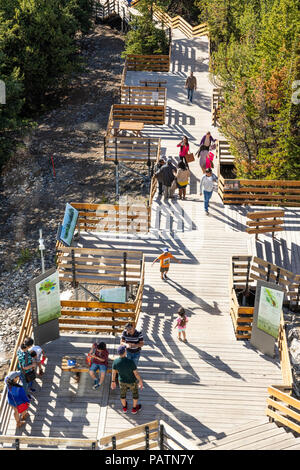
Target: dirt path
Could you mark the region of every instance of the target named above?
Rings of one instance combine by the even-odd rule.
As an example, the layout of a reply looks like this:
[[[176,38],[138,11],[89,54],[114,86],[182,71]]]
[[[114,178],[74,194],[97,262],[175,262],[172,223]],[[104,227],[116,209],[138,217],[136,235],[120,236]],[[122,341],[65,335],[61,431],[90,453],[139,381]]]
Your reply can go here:
[[[104,202],[113,200],[115,191],[114,164],[103,162],[103,141],[111,105],[115,102],[119,102],[119,88],[123,66],[122,52],[124,48],[124,35],[108,26],[96,25],[94,30],[82,41],[82,54],[87,64],[84,70],[71,83],[59,106],[41,117],[36,128],[26,142],[26,147],[16,154],[1,176],[0,212],[0,364],[7,362],[8,352],[13,350],[28,297],[28,281],[41,272],[40,254],[38,250],[39,229],[42,228],[46,246],[45,259],[45,268],[53,267],[57,227],[62,219],[66,202]],[[130,189],[132,195],[140,194],[142,180],[128,176],[126,190]],[[54,179],[51,161],[53,155],[56,174]]]

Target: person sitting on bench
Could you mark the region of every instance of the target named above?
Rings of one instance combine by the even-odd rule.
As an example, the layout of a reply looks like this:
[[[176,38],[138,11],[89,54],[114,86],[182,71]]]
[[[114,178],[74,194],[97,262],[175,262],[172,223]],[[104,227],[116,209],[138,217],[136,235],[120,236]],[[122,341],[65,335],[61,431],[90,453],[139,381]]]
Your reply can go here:
[[[104,381],[107,368],[108,368],[108,357],[109,353],[104,342],[94,343],[89,353],[91,360],[91,364],[89,372],[91,377],[94,379],[94,383],[93,388],[95,390],[101,386]],[[99,369],[100,375],[100,384],[99,379],[96,374]]]

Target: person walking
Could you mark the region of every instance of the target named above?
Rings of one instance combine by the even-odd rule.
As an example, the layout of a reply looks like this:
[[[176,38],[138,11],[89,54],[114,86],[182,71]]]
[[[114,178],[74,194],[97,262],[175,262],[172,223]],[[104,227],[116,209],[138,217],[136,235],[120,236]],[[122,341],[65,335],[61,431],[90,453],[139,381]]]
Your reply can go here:
[[[186,198],[186,188],[189,182],[190,172],[190,171],[183,161],[180,161],[178,165],[178,171],[177,169],[176,179],[177,187],[179,190],[179,199],[181,199],[185,200]]]
[[[94,343],[89,353],[89,357],[91,358],[91,363],[89,371],[90,376],[94,379],[94,383],[93,388],[95,390],[100,387],[103,383],[105,378],[106,371],[108,367],[108,358],[109,354],[105,344],[107,343],[101,342],[97,343]],[[99,381],[99,377],[96,375],[99,370],[100,376],[100,383]]]
[[[214,182],[219,180],[218,179],[212,172],[212,168],[208,168],[205,173],[202,177],[200,185],[200,195],[201,197],[203,191],[204,197],[204,208],[207,216],[208,214],[209,216],[209,202],[212,195],[213,191]]]
[[[183,161],[188,168],[188,163],[186,159],[186,156],[189,152],[189,142],[187,137],[185,136],[183,136],[182,141],[176,146],[179,147],[180,147],[179,158],[180,156],[180,161]]]
[[[127,391],[129,390],[132,392],[133,404],[131,412],[135,414],[141,409],[142,405],[138,404],[139,394],[138,387],[143,391],[143,383],[139,373],[138,374],[137,367],[133,360],[126,357],[127,349],[125,345],[120,345],[117,350],[119,357],[113,361],[112,368],[112,379],[111,388],[113,391],[116,387],[116,378],[117,372],[119,377],[120,391],[120,398],[122,406],[123,412],[126,413],[128,409],[127,396]]]
[[[156,174],[158,178],[162,183],[163,185],[164,199],[166,200],[172,196],[171,186],[175,178],[176,167],[173,164],[171,158],[168,158],[167,162],[160,169]]]
[[[120,344],[125,346],[127,350],[127,358],[133,360],[136,366],[138,366],[139,358],[140,360],[141,349],[144,345],[143,334],[134,327],[132,323],[127,323],[123,332],[122,335]]]
[[[205,174],[207,157],[210,149],[216,141],[217,140],[212,137],[210,132],[208,131],[201,139],[199,148],[196,154],[199,159],[199,163],[202,170],[203,174]]]
[[[186,79],[185,86],[186,90],[187,88],[187,98],[192,104],[193,94],[195,89],[196,91],[197,87],[197,81],[193,74],[192,70],[190,73],[190,76]]]
[[[160,262],[160,267],[161,277],[162,281],[167,279],[167,274],[169,270],[170,264],[171,259],[174,259],[176,262],[181,263],[181,261],[176,258],[170,253],[168,248],[164,248],[162,254],[160,255],[153,261],[152,266],[153,266],[155,262],[159,260]]]
[[[158,162],[155,164],[154,169],[154,175],[156,176],[158,183],[158,194],[161,195],[163,194],[163,184],[162,179],[158,177],[158,175],[159,171],[166,162],[165,162],[164,158],[160,158]]]
[[[185,310],[183,307],[180,307],[177,313],[178,314],[178,318],[176,320],[176,324],[174,328],[178,327],[178,338],[181,342],[181,335],[182,333],[184,343],[185,342],[187,342],[186,335],[186,327],[188,322],[188,318],[186,317]]]
[[[4,382],[7,388],[7,400],[9,405],[13,408],[14,412],[14,417],[16,421],[17,428],[19,428],[25,424],[25,420],[28,415],[27,409],[29,408],[30,400],[23,387],[18,383],[18,379],[22,376],[20,371],[12,371],[5,377]]]

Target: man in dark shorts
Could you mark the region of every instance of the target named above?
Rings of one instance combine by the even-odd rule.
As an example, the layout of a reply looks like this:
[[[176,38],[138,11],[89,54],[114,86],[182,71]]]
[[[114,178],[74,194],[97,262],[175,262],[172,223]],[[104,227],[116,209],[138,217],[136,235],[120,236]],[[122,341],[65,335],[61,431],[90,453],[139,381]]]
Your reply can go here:
[[[112,368],[112,381],[111,388],[113,391],[116,387],[116,377],[117,371],[119,376],[120,392],[120,397],[124,413],[128,412],[127,411],[127,402],[126,397],[128,389],[132,392],[133,401],[132,414],[136,414],[140,410],[142,405],[138,404],[139,395],[138,388],[143,389],[143,383],[136,366],[133,360],[126,358],[126,347],[122,345],[118,347],[118,351],[119,357],[113,361]]]

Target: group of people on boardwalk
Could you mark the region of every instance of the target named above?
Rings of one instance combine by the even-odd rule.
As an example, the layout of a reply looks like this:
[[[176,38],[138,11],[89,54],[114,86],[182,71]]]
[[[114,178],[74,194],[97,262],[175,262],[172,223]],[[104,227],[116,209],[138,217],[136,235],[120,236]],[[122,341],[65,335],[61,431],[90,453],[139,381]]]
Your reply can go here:
[[[179,195],[179,199],[186,200],[186,189],[189,183],[191,174],[189,166],[190,162],[194,161],[194,155],[190,153],[190,148],[188,138],[185,135],[177,146],[179,149],[179,161],[176,167],[174,164],[171,157],[166,160],[162,157],[154,167],[154,173],[158,182],[158,192],[159,196],[163,195],[165,201],[174,197],[175,192],[178,188]],[[214,155],[211,150],[215,149],[216,141],[208,131],[201,139],[199,148],[195,156],[199,158],[199,162],[203,175],[200,184],[200,195],[204,194],[204,208],[207,215],[209,214],[209,202],[213,192],[214,183],[217,179],[216,175],[213,173],[214,163],[213,164]]]
[[[18,370],[12,371],[6,376],[4,381],[7,388],[7,398],[9,405],[13,407],[16,424],[18,428],[24,425],[28,416],[28,409],[33,396],[30,394],[36,391],[34,383],[37,375],[42,376],[44,373],[43,366],[45,362],[46,358],[44,350],[39,346],[34,344],[33,338],[26,337],[17,350],[18,366]],[[21,381],[22,384],[18,383]]]

